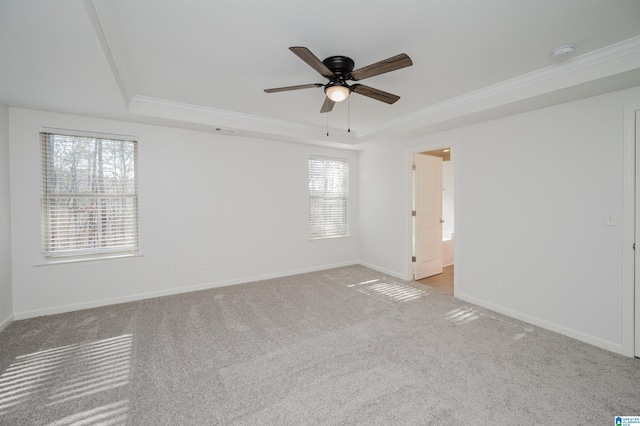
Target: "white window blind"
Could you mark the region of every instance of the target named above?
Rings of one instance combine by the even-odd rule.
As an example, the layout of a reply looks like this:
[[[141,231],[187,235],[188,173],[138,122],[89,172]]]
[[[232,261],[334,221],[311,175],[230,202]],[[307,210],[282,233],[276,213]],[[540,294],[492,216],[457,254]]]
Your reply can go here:
[[[93,136],[41,132],[42,171],[43,256],[47,260],[100,257],[136,253],[138,249],[138,206],[137,183],[137,141],[129,139],[118,140],[111,136]]]
[[[310,157],[309,162],[309,212],[310,238],[314,239],[347,236],[348,232],[347,207],[348,195],[349,167],[347,159],[336,159],[317,157]]]

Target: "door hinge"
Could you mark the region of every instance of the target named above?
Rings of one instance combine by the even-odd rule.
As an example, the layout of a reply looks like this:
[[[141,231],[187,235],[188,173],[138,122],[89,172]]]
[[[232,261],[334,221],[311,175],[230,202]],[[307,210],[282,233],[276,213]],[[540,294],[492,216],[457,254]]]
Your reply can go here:
[[[636,243],[634,243],[633,246],[633,250],[637,249],[636,248]]]
[[[414,163],[412,166],[412,170],[416,170],[416,166]]]
[[[412,259],[412,262],[416,262],[416,257],[414,256],[410,259]]]
[[[414,209],[411,214],[414,218],[416,216],[416,212]]]

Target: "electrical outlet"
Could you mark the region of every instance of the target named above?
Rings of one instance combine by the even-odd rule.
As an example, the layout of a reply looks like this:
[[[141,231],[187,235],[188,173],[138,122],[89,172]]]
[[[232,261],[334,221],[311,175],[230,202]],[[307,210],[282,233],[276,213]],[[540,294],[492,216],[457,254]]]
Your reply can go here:
[[[616,212],[605,212],[603,216],[603,225],[606,226],[614,226],[614,227],[618,225],[618,221],[617,214]]]
[[[501,277],[498,275],[494,275],[493,284],[496,287],[501,287]]]
[[[168,273],[172,273],[173,271],[173,264],[170,262],[166,264],[166,272]]]

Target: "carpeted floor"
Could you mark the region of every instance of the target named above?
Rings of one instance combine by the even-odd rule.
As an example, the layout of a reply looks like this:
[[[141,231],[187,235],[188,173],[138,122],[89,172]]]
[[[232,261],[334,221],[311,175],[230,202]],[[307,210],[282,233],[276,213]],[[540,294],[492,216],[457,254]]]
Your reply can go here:
[[[399,281],[358,265],[307,274],[14,322],[0,336],[0,425],[202,425],[225,424],[254,425],[364,424],[533,425],[610,425],[616,415],[640,415],[640,360],[626,358],[459,301],[444,292],[415,283]]]

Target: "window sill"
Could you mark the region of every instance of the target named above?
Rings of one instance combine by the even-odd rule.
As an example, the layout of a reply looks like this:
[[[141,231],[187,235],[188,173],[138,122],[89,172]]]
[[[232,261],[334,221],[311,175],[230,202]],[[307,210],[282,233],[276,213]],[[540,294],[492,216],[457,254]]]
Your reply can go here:
[[[316,241],[324,241],[331,240],[342,239],[351,238],[351,235],[347,235],[343,236],[338,236],[324,237],[308,238],[307,240],[311,242]]]
[[[136,260],[144,256],[142,252],[139,252],[134,254],[125,254],[106,256],[89,257],[72,259],[58,260],[43,261],[32,266],[36,267],[47,267],[70,266],[86,264],[111,262],[129,260]]]

